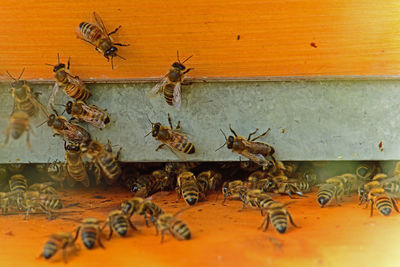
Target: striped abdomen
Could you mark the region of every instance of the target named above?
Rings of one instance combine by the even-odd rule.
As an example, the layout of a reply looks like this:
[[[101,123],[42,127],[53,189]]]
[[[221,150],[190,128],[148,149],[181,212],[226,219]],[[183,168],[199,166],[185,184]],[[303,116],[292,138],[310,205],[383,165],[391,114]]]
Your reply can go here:
[[[68,81],[68,82],[64,88],[64,91],[67,95],[76,100],[79,100],[84,101],[88,99],[91,95],[91,94],[88,90],[84,84],[78,84],[72,83]]]
[[[186,181],[182,183],[181,187],[183,197],[186,203],[191,206],[191,205],[195,205],[198,202],[199,198],[199,193],[200,195],[199,189],[197,185],[194,180],[190,180],[192,181]]]
[[[15,175],[14,175],[10,178],[9,183],[10,191],[13,192],[26,192],[27,188],[27,180],[23,175],[17,174]]]
[[[319,189],[317,195],[317,200],[321,207],[323,207],[331,201],[335,194],[335,192],[336,190],[334,185],[330,184],[323,184]]]
[[[383,196],[377,196],[374,200],[374,202],[375,206],[379,213],[385,216],[387,216],[391,213],[393,206],[392,200],[387,196],[385,195],[381,195]]]
[[[170,82],[166,84],[165,84],[163,92],[164,93],[164,97],[168,105],[173,105],[173,94],[174,88],[176,84],[177,83]]]
[[[286,231],[287,227],[287,216],[283,208],[278,210],[272,210],[270,213],[271,222],[274,227],[279,233],[283,233]]]
[[[164,212],[159,206],[154,203],[150,201],[145,201],[143,204],[143,212],[146,212],[152,216],[156,218],[161,214],[165,213]]]
[[[311,191],[311,187],[310,183],[304,180],[300,180],[295,183],[295,185],[301,192],[306,193],[310,192]]]
[[[268,208],[273,202],[272,198],[264,198],[260,200],[259,199],[258,204],[259,208],[263,209],[264,208]]]
[[[170,227],[171,234],[176,238],[182,240],[187,240],[191,238],[191,234],[189,229],[187,225],[182,221],[178,219],[176,219],[172,221]]]
[[[170,145],[176,149],[184,153],[189,154],[195,153],[195,149],[194,145],[190,142],[189,142],[188,138],[182,135],[175,133],[174,133],[171,140],[171,144]]]
[[[89,180],[84,163],[79,155],[76,156],[78,160],[75,160],[69,156],[71,152],[67,152],[66,154],[67,166],[67,170],[70,176],[76,181],[81,182],[87,187],[88,187],[90,183]]]
[[[115,215],[112,219],[111,224],[112,228],[121,236],[125,236],[127,234],[128,228],[128,223],[126,217],[123,215]]]
[[[120,176],[122,173],[122,171],[115,157],[111,153],[104,151],[98,155],[98,163],[103,171],[106,182],[110,185],[117,181]]]
[[[10,121],[10,132],[13,139],[18,139],[27,129],[28,131],[29,123],[29,115],[26,113],[21,111],[17,111],[19,112],[14,113],[11,118]]]
[[[57,210],[62,208],[63,207],[60,199],[56,197],[54,197],[50,195],[46,195],[40,199],[41,202],[44,207],[50,210]]]
[[[396,197],[400,197],[400,185],[394,182],[390,183],[388,183],[383,185],[384,190],[389,193],[395,195]]]
[[[110,122],[109,116],[104,112],[101,111],[97,109],[91,108],[89,113],[87,110],[83,109],[82,108],[82,113],[77,117],[89,123],[90,123],[95,126],[98,127],[97,125],[99,125],[106,124]]]
[[[25,97],[23,98],[17,97],[19,96],[15,93],[15,89],[13,89],[13,93],[12,94],[15,100],[16,105],[19,110],[24,112],[28,114],[29,116],[33,116],[36,110],[36,108],[30,97],[31,93],[30,89],[25,87],[24,86],[25,94],[24,92]]]
[[[81,237],[82,241],[87,248],[89,249],[93,248],[95,244],[98,237],[98,229],[96,226],[92,225],[84,225],[81,230]]]
[[[67,233],[63,233],[59,233],[53,234],[50,238],[46,243],[42,254],[45,259],[48,259],[55,255],[58,250],[61,249],[65,249],[73,244],[73,239],[71,235]]]
[[[200,173],[198,177],[197,175],[197,180],[200,188],[198,189],[200,189],[202,193],[206,193],[208,191],[209,187],[209,175],[202,173]]]
[[[82,35],[87,39],[94,43],[101,39],[103,34],[103,32],[97,26],[87,22],[81,22],[79,25],[79,29]]]

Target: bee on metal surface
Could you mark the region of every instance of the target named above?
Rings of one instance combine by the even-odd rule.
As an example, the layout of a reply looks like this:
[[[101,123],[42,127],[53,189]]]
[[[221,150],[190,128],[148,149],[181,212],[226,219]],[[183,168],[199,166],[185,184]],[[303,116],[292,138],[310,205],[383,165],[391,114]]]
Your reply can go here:
[[[28,186],[26,177],[20,174],[16,174],[12,176],[11,176],[9,181],[9,185],[10,191],[16,194],[15,199],[16,204],[18,209],[21,210],[23,209],[22,203],[23,199],[23,195],[27,190]]]
[[[225,138],[225,143],[216,150],[217,151],[226,145],[228,149],[232,150],[232,152],[239,154],[260,165],[264,168],[269,168],[271,163],[267,158],[268,157],[275,161],[273,154],[275,153],[275,149],[271,146],[265,143],[261,142],[256,142],[256,140],[267,135],[270,131],[270,127],[266,132],[256,137],[250,138],[257,133],[258,129],[251,133],[249,135],[247,139],[242,136],[238,136],[235,131],[231,127],[229,124],[230,131],[235,135],[233,136],[226,137],[225,133],[220,129]]]
[[[118,233],[121,236],[126,236],[126,235],[130,226],[133,230],[137,230],[137,229],[127,217],[119,210],[114,210],[109,213],[106,221],[102,228],[103,230],[108,224],[109,228],[109,235],[108,240],[111,239],[112,235],[114,231]]]
[[[62,209],[63,207],[60,197],[57,195],[50,194],[46,194],[36,191],[28,191],[23,194],[23,200],[21,205],[26,212],[24,219],[28,218],[30,211],[35,211],[36,209],[40,209],[47,214],[49,220],[53,219],[52,212],[56,210]]]
[[[69,175],[74,181],[81,182],[85,187],[89,187],[90,183],[88,175],[86,169],[85,165],[82,159],[82,153],[79,145],[71,144],[66,145],[66,141],[64,144],[65,152],[66,167]]]
[[[286,210],[286,206],[287,206],[293,202],[284,203],[273,201],[273,202],[269,204],[267,209],[266,210],[266,217],[262,223],[260,227],[261,229],[265,223],[265,225],[263,229],[263,232],[267,230],[270,222],[270,220],[273,226],[274,226],[275,230],[281,234],[285,233],[287,229],[287,219],[288,217],[290,222],[294,227],[299,228],[294,222],[291,215],[287,209]]]
[[[182,172],[177,178],[177,186],[176,190],[178,195],[178,201],[182,195],[186,203],[190,206],[194,205],[203,197],[203,193],[202,193],[197,180],[193,173],[189,172]]]
[[[179,61],[173,63],[168,73],[150,90],[150,94],[153,95],[157,94],[160,92],[162,92],[166,101],[168,105],[173,106],[180,110],[181,104],[181,86],[184,80],[184,75],[189,72],[192,68],[187,69],[183,64],[193,56],[191,56],[186,59],[181,63],[179,57],[179,53],[177,50],[177,60]]]
[[[76,233],[75,240],[76,240],[79,234],[80,231],[81,233],[81,239],[86,248],[91,249],[93,248],[96,243],[97,242],[100,247],[104,249],[105,248],[102,243],[101,241],[102,231],[100,227],[100,222],[95,218],[86,218],[82,220],[82,224],[77,228]]]
[[[103,176],[107,184],[110,185],[114,183],[118,180],[122,173],[122,169],[119,165],[118,160],[120,155],[121,147],[115,156],[112,152],[112,147],[110,141],[104,146],[103,146],[98,142],[91,140],[86,142],[81,143],[80,147],[82,152],[90,159],[91,159],[93,163],[97,164],[100,168],[103,174]]]
[[[93,12],[93,19],[95,24],[87,22],[81,22],[77,31],[79,39],[81,39],[95,47],[95,50],[104,55],[108,62],[111,57],[111,64],[113,69],[113,57],[119,57],[124,60],[126,59],[117,54],[118,50],[116,46],[130,46],[127,44],[115,43],[111,37],[111,35],[116,33],[120,29],[121,25],[109,34],[102,20],[99,15],[95,12]]]
[[[149,214],[150,218],[150,220],[154,225],[156,221],[156,220],[159,216],[159,215],[164,213],[164,211],[152,201],[143,199],[144,198],[137,197],[132,198],[132,199],[125,201],[121,204],[121,209],[124,214],[128,216],[128,219],[130,219],[132,215],[136,214],[137,215],[143,215],[145,220],[146,225],[149,226],[148,219],[147,219]]]
[[[172,125],[172,121],[169,112],[168,115],[168,120],[170,127],[162,125],[158,122],[154,123],[149,120],[152,125],[152,131],[150,132],[155,139],[162,143],[157,147],[156,151],[157,151],[166,145],[175,153],[176,151],[181,152],[187,154],[191,154],[195,153],[195,146],[190,142],[188,137],[178,132],[181,128],[179,120],[177,125],[174,130]]]
[[[233,199],[237,199],[240,198],[240,194],[241,190],[246,190],[248,187],[247,183],[244,182],[240,180],[233,180],[235,181],[225,182],[222,186],[222,192],[224,196],[224,200],[223,200],[222,204],[224,204],[227,198],[230,197]]]
[[[72,118],[76,119],[81,122],[86,122],[97,128],[102,129],[111,121],[105,109],[104,111],[100,109],[94,105],[86,105],[83,101],[71,102],[73,101],[68,101],[65,108],[66,112],[72,116]]]
[[[398,212],[399,212],[395,199],[392,197],[388,196],[383,188],[374,188],[368,193],[368,197],[366,205],[366,208],[368,208],[368,204],[370,201],[371,205],[371,211],[370,215],[372,218],[373,214],[373,208],[375,205],[375,207],[381,215],[385,216],[389,216],[390,215],[393,208]]]
[[[44,259],[49,259],[53,257],[58,251],[62,250],[62,256],[65,263],[67,263],[67,256],[68,252],[74,251],[74,252],[78,250],[78,249],[75,244],[74,238],[73,237],[70,233],[64,232],[57,232],[59,233],[52,234],[47,242],[45,243],[43,251],[40,256],[46,258]]]
[[[19,80],[23,74],[25,69],[23,69],[19,77],[16,80],[7,70],[7,74],[14,80],[11,84],[12,90],[11,92],[14,100],[14,104],[13,111],[18,110],[24,112],[30,116],[33,116],[39,108],[47,117],[47,110],[39,100],[38,97],[41,93],[35,93],[30,87],[25,80]]]
[[[70,57],[66,67],[64,63],[60,63],[59,54],[58,55],[58,65],[45,64],[53,67],[54,76],[56,80],[56,82],[54,86],[51,94],[49,98],[49,106],[53,105],[55,101],[56,96],[60,87],[63,87],[65,94],[72,98],[76,100],[80,100],[84,101],[88,99],[91,95],[90,91],[86,87],[84,83],[80,80],[78,76],[72,76],[70,72]]]
[[[26,145],[29,150],[32,150],[30,143],[30,139],[29,132],[33,130],[32,129],[30,125],[29,115],[25,112],[16,110],[12,115],[11,115],[9,124],[5,131],[6,133],[6,137],[4,141],[3,146],[5,146],[8,142],[10,134],[11,135],[13,139],[17,140],[21,137],[24,132],[26,132]]]
[[[189,228],[186,223],[176,217],[181,211],[180,211],[174,215],[167,213],[160,214],[156,222],[156,235],[158,235],[158,232],[161,231],[161,243],[163,243],[164,237],[164,232],[167,231],[176,239],[179,240],[189,240],[191,237],[191,233]]]
[[[341,202],[342,200],[343,202],[343,188],[333,183],[326,183],[321,186],[318,191],[317,196],[317,200],[321,207],[322,208],[327,205],[331,202],[334,197],[337,205],[339,205],[339,198]]]

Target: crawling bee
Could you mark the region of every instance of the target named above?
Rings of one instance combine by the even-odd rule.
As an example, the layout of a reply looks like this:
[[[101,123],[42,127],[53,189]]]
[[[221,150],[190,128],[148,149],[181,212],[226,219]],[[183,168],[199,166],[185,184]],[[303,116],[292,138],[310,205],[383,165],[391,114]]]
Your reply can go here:
[[[23,195],[27,190],[28,186],[26,177],[20,174],[17,174],[10,177],[9,184],[10,192],[15,193],[15,201],[18,209],[21,210],[23,209],[22,203],[23,199]]]
[[[174,189],[173,188],[174,181],[173,180],[174,178],[169,175],[168,174],[165,170],[160,169],[152,172],[151,176],[152,176],[154,180],[156,185],[155,188],[158,191],[162,191],[170,189]]]
[[[208,191],[211,190],[215,191],[217,187],[221,184],[222,178],[221,174],[212,170],[208,170],[210,171],[205,171],[198,174],[197,179],[200,186],[201,190],[206,195]]]
[[[120,210],[114,210],[109,213],[106,221],[102,229],[104,229],[108,223],[109,229],[109,235],[108,240],[111,239],[112,235],[114,231],[118,233],[121,236],[126,236],[126,235],[128,231],[128,227],[131,227],[133,230],[137,230],[135,226],[132,223]]]
[[[274,162],[275,160],[273,154],[275,153],[275,149],[271,146],[265,143],[261,142],[254,142],[258,139],[265,136],[270,132],[270,128],[262,134],[254,138],[250,138],[257,133],[258,129],[253,132],[249,134],[248,138],[246,139],[242,136],[238,136],[229,124],[230,131],[235,135],[233,136],[226,137],[225,133],[220,129],[225,138],[226,142],[215,151],[217,151],[226,145],[228,149],[232,149],[232,152],[237,153],[260,165],[264,168],[270,168],[270,161],[266,159],[270,156]]]
[[[99,15],[95,12],[93,12],[93,19],[95,24],[87,22],[82,22],[79,24],[79,28],[77,32],[78,34],[78,38],[83,40],[88,43],[94,46],[96,51],[103,54],[105,58],[109,61],[111,56],[111,64],[113,69],[113,57],[119,57],[124,60],[126,59],[117,54],[118,50],[116,46],[130,46],[127,44],[115,43],[111,37],[111,35],[117,32],[121,26],[118,27],[113,31],[109,33],[108,32],[102,20]]]
[[[71,102],[73,101],[68,101],[65,108],[66,112],[71,115],[73,119],[76,119],[81,122],[86,122],[97,128],[102,129],[111,121],[105,109],[104,111],[100,109],[94,105],[86,105],[83,101]]]
[[[53,257],[58,251],[62,250],[63,255],[63,259],[66,264],[67,260],[67,255],[69,251],[77,251],[78,249],[75,244],[73,236],[69,233],[65,232],[57,232],[59,233],[52,234],[47,242],[45,243],[43,251],[40,256],[46,258],[44,259],[49,259]]]
[[[29,150],[32,150],[30,143],[30,138],[29,134],[32,129],[30,125],[29,115],[25,112],[16,110],[16,111],[11,115],[9,124],[5,131],[6,133],[6,137],[4,141],[3,146],[5,146],[8,142],[10,134],[11,135],[13,139],[17,140],[21,137],[24,132],[26,132],[26,145]]]
[[[44,183],[37,183],[33,184],[28,187],[28,191],[36,191],[40,193],[47,194],[51,195],[58,196],[58,193],[53,186],[55,184],[52,182],[48,182]]]
[[[47,172],[50,178],[54,180],[55,181],[62,183],[61,184],[65,181],[69,179],[69,175],[66,167],[66,163],[64,162],[55,161],[51,163],[50,162],[47,168]]]
[[[189,141],[188,137],[178,132],[181,128],[179,120],[177,125],[174,130],[172,125],[172,121],[169,112],[168,115],[168,120],[170,127],[161,125],[159,122],[155,123],[150,122],[152,125],[152,131],[150,132],[155,139],[162,143],[157,147],[156,151],[157,151],[166,145],[175,153],[177,151],[182,152],[186,154],[191,154],[195,153],[195,146]]]
[[[249,206],[256,209],[260,209],[263,216],[263,209],[268,208],[269,204],[273,201],[270,195],[258,189],[249,189],[247,190],[241,190],[240,193],[240,199],[242,200],[243,204],[241,211],[245,209],[247,205],[251,205]]]
[[[294,227],[298,228],[299,226],[296,225],[293,220],[291,215],[288,210],[287,212],[286,206],[287,206],[292,203],[290,202],[284,204],[280,202],[274,201],[269,204],[267,209],[266,210],[266,217],[262,224],[261,224],[260,228],[262,228],[265,223],[265,225],[263,231],[267,231],[270,221],[271,221],[276,231],[282,234],[286,232],[287,228],[287,219],[288,217],[290,222]]]
[[[95,218],[87,218],[83,219],[82,224],[77,228],[76,233],[75,240],[76,240],[79,234],[80,231],[81,233],[81,239],[86,248],[91,249],[93,248],[96,242],[97,242],[100,247],[104,249],[104,247],[101,241],[101,238],[102,232],[100,228],[99,221]]]
[[[235,181],[228,182],[224,182],[224,184],[222,186],[222,192],[224,196],[224,200],[223,200],[222,204],[224,204],[227,198],[230,197],[234,199],[240,198],[240,194],[241,190],[246,190],[248,187],[248,185],[244,182],[240,180],[233,180]]]
[[[110,141],[104,147],[99,143],[92,140],[81,143],[80,147],[82,152],[90,159],[91,159],[93,163],[99,166],[107,184],[110,185],[114,183],[118,180],[122,173],[122,169],[119,165],[118,160],[120,155],[121,147],[115,156],[112,152],[112,147]]]
[[[273,177],[272,180],[275,186],[274,192],[276,193],[289,195],[290,198],[293,198],[292,195],[295,194],[302,197],[305,197],[302,191],[298,188],[297,183],[296,181],[292,181],[290,180],[285,176],[276,176],[278,177]]]
[[[84,101],[88,99],[91,95],[90,91],[86,87],[84,83],[80,80],[78,76],[72,76],[70,72],[70,58],[68,60],[67,68],[64,63],[60,63],[59,54],[58,55],[58,65],[45,64],[53,67],[53,70],[56,81],[49,99],[49,106],[53,105],[55,101],[56,96],[60,87],[63,87],[65,94],[72,98],[76,100],[80,100]]]
[[[248,176],[249,188],[254,189],[262,189],[266,192],[270,190],[269,189],[273,184],[272,179],[269,179],[269,178],[266,172],[262,171],[254,171]],[[264,189],[265,187],[265,191]]]
[[[158,186],[153,178],[151,174],[144,174],[146,175],[141,175],[136,178],[137,179],[128,180],[126,184],[128,188],[129,188],[131,192],[135,193],[135,196],[142,197],[146,197],[155,193],[158,191]]]
[[[334,197],[336,200],[336,204],[339,205],[339,198],[341,202],[342,200],[343,202],[343,187],[342,189],[340,185],[337,185],[333,183],[326,183],[321,186],[318,191],[317,196],[317,200],[321,207],[322,208],[330,203]]]
[[[177,186],[176,190],[178,195],[178,201],[182,195],[186,203],[190,206],[194,205],[203,197],[203,193],[200,190],[198,182],[196,178],[193,173],[189,172],[182,172],[177,178]]]
[[[130,219],[132,215],[136,214],[139,215],[143,215],[147,226],[149,225],[148,220],[148,215],[150,216],[150,220],[154,225],[158,216],[164,213],[164,211],[152,201],[143,199],[144,198],[136,197],[132,198],[132,199],[125,201],[121,204],[121,209],[124,214],[128,216],[128,219]]]
[[[240,161],[240,169],[250,172],[253,172],[259,169],[260,167],[260,165],[252,161]]]
[[[49,220],[53,219],[52,212],[56,210],[62,209],[63,207],[61,200],[58,195],[49,194],[45,194],[38,191],[28,191],[23,194],[23,200],[21,205],[26,212],[24,219],[28,218],[30,212],[39,209],[47,214]]]
[[[167,231],[175,238],[179,240],[188,240],[192,237],[191,236],[190,230],[186,224],[186,223],[176,217],[181,211],[174,215],[168,213],[164,213],[160,215],[159,216],[156,223],[156,234],[158,235],[159,229],[161,232],[161,243],[163,242],[164,236],[164,232]]]
[[[371,211],[370,215],[372,218],[373,214],[373,208],[375,205],[375,207],[381,215],[385,216],[389,216],[393,208],[398,212],[399,212],[395,199],[392,197],[388,196],[383,188],[373,188],[368,194],[368,200],[367,198],[366,208],[368,208],[368,204],[370,201],[371,205]]]
[[[183,82],[185,74],[189,72],[192,68],[187,69],[183,64],[193,56],[191,56],[186,59],[181,63],[179,57],[179,53],[177,50],[177,60],[179,61],[173,63],[168,73],[151,89],[150,94],[154,95],[160,92],[162,92],[166,101],[168,105],[173,106],[180,110],[181,104],[181,86]]]
[[[47,110],[39,100],[38,97],[41,93],[35,93],[30,87],[25,80],[19,80],[23,74],[25,69],[23,69],[21,73],[16,80],[7,70],[7,74],[14,80],[11,84],[12,90],[12,94],[14,101],[13,113],[16,109],[24,112],[30,116],[33,116],[39,108],[47,117]]]
[[[89,187],[90,183],[88,175],[86,170],[85,165],[82,159],[82,154],[79,145],[76,145],[72,144],[66,145],[66,141],[64,144],[65,151],[66,168],[70,177],[74,180],[70,182],[72,185],[76,182],[74,181],[81,182],[85,187]]]

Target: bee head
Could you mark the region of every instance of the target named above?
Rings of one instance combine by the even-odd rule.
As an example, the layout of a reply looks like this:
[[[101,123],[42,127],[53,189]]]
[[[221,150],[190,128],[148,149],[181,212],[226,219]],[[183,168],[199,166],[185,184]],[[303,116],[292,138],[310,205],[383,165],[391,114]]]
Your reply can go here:
[[[161,123],[157,123],[153,124],[152,132],[152,136],[155,137],[158,135],[161,127]]]
[[[54,114],[50,114],[48,118],[47,124],[49,125],[47,126],[52,126],[54,124],[56,116]]]
[[[22,94],[23,94],[24,97],[26,95],[26,91],[24,87],[23,87],[25,83],[25,81],[23,80],[17,80],[13,82],[12,81],[11,85],[14,89],[14,91],[18,96]]]
[[[185,70],[186,68],[182,63],[178,62],[174,62],[172,65],[172,67],[181,71]]]
[[[56,72],[60,70],[61,69],[65,68],[65,64],[64,63],[60,63],[60,64],[55,65],[53,69],[53,72]]]
[[[66,104],[65,111],[69,114],[71,114],[73,103],[72,101],[68,101]]]
[[[13,139],[17,139],[21,136],[23,132],[17,131],[11,131],[11,135]]]
[[[112,46],[112,47],[105,51],[104,53],[104,57],[106,57],[107,58],[116,56],[116,55],[118,51],[118,49],[114,46]]]
[[[80,149],[83,153],[87,152],[89,146],[90,140],[86,141],[85,141],[80,144]]]
[[[226,141],[227,147],[228,149],[232,149],[233,148],[234,138],[233,136],[229,136]]]

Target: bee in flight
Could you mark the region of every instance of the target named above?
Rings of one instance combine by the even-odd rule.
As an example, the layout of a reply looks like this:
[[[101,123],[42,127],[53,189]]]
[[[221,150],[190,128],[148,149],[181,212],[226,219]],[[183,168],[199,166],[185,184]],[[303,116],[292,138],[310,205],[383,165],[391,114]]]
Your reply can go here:
[[[94,105],[87,105],[82,101],[73,102],[68,100],[65,107],[65,111],[72,116],[73,119],[76,119],[81,122],[86,122],[97,128],[102,129],[107,125],[110,121],[109,117],[105,109],[104,111],[100,109]]]
[[[261,142],[254,142],[258,139],[267,135],[271,129],[270,128],[265,132],[257,137],[251,138],[251,136],[257,133],[258,129],[253,132],[249,134],[248,138],[246,139],[242,136],[238,136],[235,131],[231,127],[229,124],[230,131],[235,135],[233,136],[226,137],[225,133],[220,129],[225,138],[226,142],[215,151],[217,151],[226,145],[228,149],[230,149],[234,152],[239,154],[260,165],[264,168],[270,168],[271,162],[266,157],[271,157],[274,163],[276,161],[273,155],[275,153],[275,149],[271,146],[265,143]]]
[[[116,33],[120,29],[121,25],[109,34],[102,20],[99,15],[95,12],[93,12],[93,19],[95,22],[95,24],[87,22],[81,22],[77,31],[78,35],[78,38],[83,40],[94,46],[96,51],[104,55],[108,62],[111,56],[111,64],[113,69],[113,57],[119,57],[124,60],[127,60],[121,56],[117,54],[118,50],[116,46],[130,46],[127,44],[115,43],[111,37],[111,35]]]
[[[162,125],[158,122],[154,123],[149,120],[152,125],[152,131],[145,136],[151,133],[153,137],[157,140],[162,143],[157,147],[156,151],[157,151],[166,145],[175,153],[177,151],[187,154],[191,154],[195,153],[195,146],[190,142],[188,137],[179,132],[180,128],[181,130],[180,120],[174,130],[171,118],[168,112],[168,119],[170,127]]]
[[[25,80],[20,80],[23,74],[25,69],[22,69],[21,73],[16,80],[7,70],[7,74],[14,80],[11,84],[12,90],[11,92],[14,100],[14,104],[13,111],[18,110],[22,111],[26,113],[30,116],[33,116],[36,112],[38,108],[47,116],[47,111],[43,104],[39,102],[38,97],[41,93],[34,92],[30,87]]]
[[[184,75],[194,68],[187,68],[183,64],[193,56],[190,56],[181,63],[179,59],[179,53],[177,50],[177,60],[179,61],[173,63],[168,73],[162,78],[160,82],[155,85],[150,91],[150,95],[154,95],[160,92],[162,92],[166,101],[168,105],[174,106],[179,110],[181,106],[181,85],[184,79]]]
[[[86,87],[84,83],[80,80],[78,76],[72,76],[69,70],[70,68],[70,59],[68,59],[67,68],[64,63],[60,63],[59,54],[57,54],[58,58],[58,65],[45,64],[53,67],[54,76],[56,80],[56,82],[54,86],[51,94],[49,98],[49,106],[53,105],[57,94],[59,89],[59,87],[63,87],[64,92],[70,97],[76,100],[86,101],[91,95],[90,91]]]

